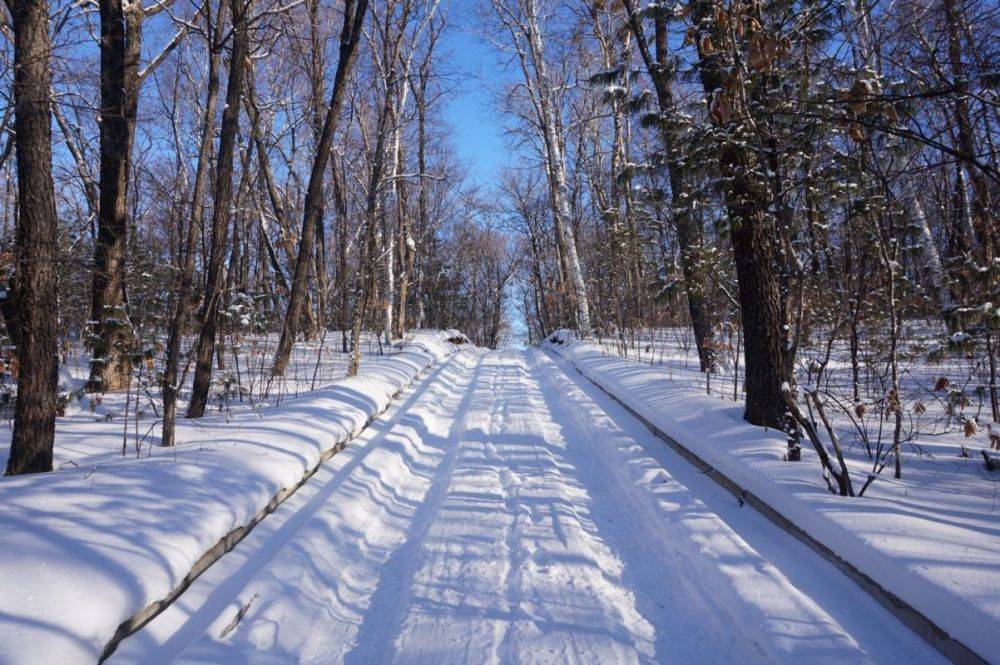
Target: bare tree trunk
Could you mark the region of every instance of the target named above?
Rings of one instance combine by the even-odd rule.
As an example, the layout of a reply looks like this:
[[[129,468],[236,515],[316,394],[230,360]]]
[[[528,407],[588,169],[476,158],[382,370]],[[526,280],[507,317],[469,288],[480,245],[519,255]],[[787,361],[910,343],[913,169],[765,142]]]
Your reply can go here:
[[[18,214],[15,238],[16,261],[15,306],[17,311],[19,379],[10,452],[6,475],[51,471],[52,467],[57,395],[58,360],[57,355],[57,299],[56,248],[58,228],[52,172],[51,131],[51,83],[49,21],[49,6],[46,0],[5,0],[11,16],[14,38],[14,70],[13,93],[15,109],[14,127],[18,185]]]
[[[955,312],[957,305],[948,284],[947,278],[919,196],[907,179],[907,190],[905,194],[909,202],[910,230],[914,245],[919,247],[921,264],[939,314],[951,333],[957,330]]]
[[[201,137],[190,209],[182,256],[182,263],[173,310],[171,314],[163,381],[163,420],[161,446],[172,446],[175,442],[175,429],[177,405],[179,370],[182,340],[194,290],[195,262],[197,246],[197,239],[200,235],[204,211],[205,180],[208,176],[211,158],[219,83],[222,48],[217,34],[224,23],[226,2],[219,5],[219,14],[213,26],[211,19],[211,8],[206,4],[205,9],[209,46],[207,97],[203,111]]]
[[[310,27],[310,73],[312,114],[314,141],[318,144],[322,136],[325,89],[323,73],[325,65],[324,58],[324,44],[319,28],[319,10],[320,4],[319,0],[310,0],[309,5]],[[316,283],[316,323],[320,329],[325,330],[327,323],[326,305],[327,293],[325,231],[325,206],[321,195],[317,213],[314,261]]]
[[[989,200],[990,194],[988,183],[979,169],[968,169],[972,187],[972,223],[979,246],[981,262],[988,263],[1000,250],[1000,233],[997,229],[995,211],[991,213]],[[958,11],[955,0],[943,0],[943,5],[948,36],[948,47],[952,81],[948,82],[957,85],[965,85]],[[955,96],[954,111],[958,141],[958,147],[968,160],[978,157],[968,106],[968,97],[964,93]]]
[[[340,173],[335,160],[331,160],[331,182],[338,221],[337,262],[337,284],[340,298],[339,302],[338,325],[341,331],[341,343],[342,353],[348,353],[348,323],[350,318],[349,303],[349,286],[347,262],[348,256],[348,236],[347,201]]]
[[[566,162],[563,137],[557,133],[558,120],[551,95],[551,84],[547,71],[542,43],[542,39],[537,20],[538,9],[534,0],[528,0],[526,11],[526,34],[536,75],[538,101],[541,113],[541,128],[543,133],[554,206],[554,218],[558,220],[557,231],[562,237],[568,271],[575,292],[576,306],[576,325],[578,334],[584,338],[589,335],[591,326],[588,296],[576,245],[576,240],[572,225],[572,213],[569,203],[569,190],[566,169]]]
[[[564,139],[552,89],[554,84],[548,74],[543,45],[543,37],[539,24],[539,8],[537,0],[526,0],[511,7],[500,0],[493,0],[493,6],[512,37],[527,88],[530,94],[543,146],[543,155],[552,203],[553,218],[560,264],[575,295],[575,320],[577,331],[581,337],[589,336],[591,325],[589,300],[576,245],[570,202]]]
[[[247,17],[249,2],[242,0],[230,0],[233,30],[226,99],[222,116],[214,188],[212,230],[206,279],[205,300],[200,314],[201,326],[196,349],[196,361],[191,398],[187,413],[187,418],[200,418],[205,414],[211,382],[219,309],[223,286],[229,223],[233,193],[234,154],[238,128],[244,77],[249,73],[248,55],[249,51]]]
[[[101,72],[99,218],[98,234],[95,246],[91,314],[93,330],[92,357],[87,389],[90,393],[124,389],[131,375],[132,327],[124,305],[123,284],[127,245],[127,209],[132,146],[134,138],[138,100],[142,13],[141,7],[133,3],[127,8],[121,0],[100,0],[101,31],[100,48]]]
[[[343,100],[347,82],[352,68],[369,0],[347,0],[344,7],[344,18],[340,40],[339,58],[335,74],[331,96],[311,172],[305,201],[300,246],[291,288],[288,306],[272,370],[273,377],[283,375],[288,363],[297,333],[298,322],[305,299],[306,283],[315,237],[319,206],[322,200],[324,175]]]
[[[376,287],[377,226],[382,197],[381,188],[386,152],[385,143],[388,123],[392,113],[392,100],[387,90],[379,115],[366,200],[363,243],[358,266],[359,273],[355,289],[354,308],[352,316],[351,345],[347,372],[347,376],[355,376],[359,370],[361,357],[360,347],[364,318]]]

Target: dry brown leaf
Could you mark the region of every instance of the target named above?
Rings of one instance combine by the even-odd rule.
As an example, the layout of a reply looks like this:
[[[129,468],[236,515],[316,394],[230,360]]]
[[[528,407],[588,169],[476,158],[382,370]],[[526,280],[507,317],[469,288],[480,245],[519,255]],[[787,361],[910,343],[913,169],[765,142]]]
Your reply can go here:
[[[712,120],[718,125],[724,125],[728,123],[731,117],[731,105],[727,94],[720,90],[713,91],[709,109]]]
[[[711,55],[715,50],[709,34],[705,33],[701,35],[699,45],[699,53],[703,56]]]
[[[848,132],[850,139],[856,143],[861,143],[864,141],[864,137],[861,125],[859,123],[855,123],[851,122],[849,126]]]

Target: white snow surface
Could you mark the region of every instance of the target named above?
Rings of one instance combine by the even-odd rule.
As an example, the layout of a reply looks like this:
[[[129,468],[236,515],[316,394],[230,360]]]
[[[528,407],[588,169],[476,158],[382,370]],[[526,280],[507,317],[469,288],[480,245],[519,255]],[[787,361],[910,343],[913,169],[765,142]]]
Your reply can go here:
[[[421,372],[455,352],[445,333],[419,333],[402,352],[374,366],[362,366],[362,373],[260,413],[243,412],[230,419],[207,418],[197,425],[203,437],[171,449],[153,448],[149,458],[82,460],[80,467],[50,473],[2,479],[0,487],[0,663],[74,664],[95,662],[120,623],[173,590],[203,554],[234,528],[247,524],[281,489],[295,485],[326,451],[356,434]]]
[[[668,369],[609,356],[590,342],[576,340],[571,332],[561,331],[542,344],[563,357],[585,375],[725,475],[767,503],[807,533],[920,612],[989,662],[1000,662],[1000,512],[996,501],[997,483],[984,472],[970,472],[979,460],[907,460],[902,480],[881,476],[863,498],[843,498],[826,492],[815,452],[806,445],[800,464],[781,461],[787,445],[782,434],[747,424],[742,417],[743,405],[698,393],[695,385],[674,379]],[[869,470],[857,461],[850,462],[856,488]]]
[[[621,408],[569,368],[538,349],[485,353],[466,347],[409,390],[402,402],[321,468],[313,478],[143,630],[123,642],[110,661],[116,663],[694,663],[942,662],[938,655],[826,561],[704,478]]]

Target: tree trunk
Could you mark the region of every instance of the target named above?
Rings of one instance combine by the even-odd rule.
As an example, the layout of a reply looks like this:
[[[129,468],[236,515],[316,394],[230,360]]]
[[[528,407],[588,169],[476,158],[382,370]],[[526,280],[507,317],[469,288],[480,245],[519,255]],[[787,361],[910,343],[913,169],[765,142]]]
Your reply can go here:
[[[101,36],[100,47],[100,176],[99,181],[98,234],[95,245],[91,314],[93,330],[91,367],[87,387],[88,392],[114,391],[124,389],[131,375],[132,327],[124,304],[123,285],[127,244],[127,209],[132,146],[134,138],[139,88],[139,67],[141,47],[141,8],[134,4],[127,10],[121,0],[100,0]]]
[[[57,338],[57,221],[52,173],[51,132],[51,85],[49,21],[49,4],[44,0],[7,0],[14,34],[14,70],[13,92],[15,111],[14,127],[18,185],[18,216],[15,236],[17,335],[21,342],[17,349],[20,371],[10,452],[6,475],[51,471],[52,467],[58,379]]]
[[[693,193],[684,163],[680,158],[676,129],[671,123],[677,112],[673,94],[665,17],[655,16],[655,59],[647,41],[632,0],[624,0],[631,30],[636,39],[639,50],[653,83],[661,113],[672,118],[661,118],[660,127],[669,176],[676,229],[688,308],[702,372],[714,371],[715,364],[714,324],[711,314],[707,276],[699,268],[702,258],[702,232],[692,215]]]
[[[744,418],[752,424],[783,430],[788,426],[787,410],[781,387],[792,379],[787,369],[785,323],[776,268],[779,259],[775,247],[777,232],[774,221],[768,213],[769,199],[767,188],[758,172],[762,170],[744,136],[749,131],[744,100],[733,100],[732,118],[720,125],[717,149],[722,179],[727,185],[725,194],[739,290],[739,300],[745,339],[744,344],[746,400]],[[699,48],[698,71],[708,101],[723,90],[727,73],[720,51],[710,55]],[[712,24],[712,2],[696,0],[692,4],[694,25]],[[713,35],[719,45],[725,43],[725,35]]]
[[[187,418],[201,418],[206,410],[212,375],[219,307],[222,294],[230,212],[233,196],[233,177],[235,147],[238,129],[243,81],[248,72],[248,36],[247,15],[250,3],[241,0],[230,0],[233,30],[226,99],[222,116],[215,178],[211,236],[204,301],[200,314],[201,328],[197,342],[195,371],[190,402],[187,413]]]
[[[983,264],[987,264],[1000,250],[1000,237],[995,220],[995,214],[991,214],[989,185],[979,169],[967,169],[972,183],[972,223],[980,249],[979,258]],[[943,0],[943,5],[948,35],[948,44],[952,81],[948,82],[959,86],[966,86],[961,46],[958,10],[955,0]],[[958,147],[966,159],[973,159],[979,156],[975,143],[973,130],[968,109],[968,96],[963,92],[955,96],[954,109]]]
[[[538,24],[538,8],[535,0],[526,3],[524,30],[530,52],[531,65],[534,70],[534,86],[536,91],[540,128],[545,149],[545,160],[553,203],[553,217],[557,233],[564,255],[566,268],[575,296],[576,311],[575,316],[577,331],[582,338],[590,334],[591,323],[588,296],[576,245],[575,235],[572,226],[572,213],[569,203],[569,193],[563,137],[558,132],[558,117],[551,94],[551,82],[547,72],[541,34]],[[525,75],[530,76],[526,67]]]
[[[331,160],[331,182],[338,221],[337,262],[337,284],[339,291],[339,301],[338,326],[341,331],[341,343],[342,353],[349,353],[348,324],[350,319],[349,302],[349,286],[347,262],[348,256],[348,227],[346,194],[341,182],[342,177],[336,165],[336,160]]]
[[[177,295],[171,315],[163,382],[163,423],[161,441],[161,446],[172,446],[175,442],[175,428],[177,405],[179,370],[182,342],[194,287],[196,244],[201,232],[204,209],[205,181],[208,175],[211,157],[219,83],[218,74],[221,62],[221,47],[217,41],[217,31],[223,26],[226,3],[221,3],[215,26],[209,26],[210,49],[207,97],[202,118],[202,131],[188,223],[182,257],[181,271],[177,286]],[[206,15],[210,16],[210,8],[206,7]]]
[[[382,176],[386,154],[385,142],[388,122],[392,114],[392,100],[387,90],[379,116],[366,201],[363,244],[358,263],[358,276],[355,290],[354,309],[352,316],[351,347],[347,372],[347,376],[355,376],[359,370],[361,357],[360,345],[364,319],[376,286],[377,227],[382,195],[381,190]]]
[[[347,0],[344,9],[344,17],[340,40],[339,57],[329,104],[313,163],[305,201],[300,246],[295,268],[287,310],[272,370],[272,376],[282,376],[287,366],[297,333],[299,319],[305,299],[306,284],[315,236],[320,204],[322,203],[324,174],[337,125],[347,83],[356,53],[369,0]]]

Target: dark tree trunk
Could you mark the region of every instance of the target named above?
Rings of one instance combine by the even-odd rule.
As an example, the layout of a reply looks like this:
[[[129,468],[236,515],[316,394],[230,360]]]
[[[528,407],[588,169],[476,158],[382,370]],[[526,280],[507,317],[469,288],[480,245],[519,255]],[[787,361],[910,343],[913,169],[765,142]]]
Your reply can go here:
[[[91,310],[92,340],[92,357],[87,389],[90,393],[124,389],[131,375],[131,354],[132,330],[124,304],[123,287],[128,224],[126,211],[131,154],[135,128],[139,87],[139,67],[141,44],[141,12],[136,6],[126,12],[122,0],[100,0],[101,35],[100,44],[100,176],[99,180],[98,233],[95,246]]]
[[[163,382],[163,422],[161,446],[174,446],[179,372],[182,340],[194,290],[195,260],[197,239],[200,235],[204,210],[205,181],[208,176],[211,157],[219,83],[218,73],[221,59],[221,45],[218,41],[218,30],[223,24],[226,4],[222,3],[214,26],[209,31],[211,53],[209,60],[207,96],[202,121],[202,132],[188,224],[182,256],[182,265],[170,325]],[[211,9],[206,6],[205,12],[210,14]]]
[[[307,280],[322,202],[324,176],[346,89],[346,85],[353,65],[369,0],[347,0],[344,9],[344,17],[340,40],[339,58],[334,78],[330,101],[316,150],[305,200],[300,245],[293,276],[288,306],[272,370],[272,376],[284,375],[297,334],[299,320],[306,297]]]
[[[770,199],[766,184],[758,173],[760,167],[746,139],[746,111],[733,102],[732,118],[723,120],[719,129],[718,154],[722,180],[726,183],[726,200],[739,289],[739,300],[745,339],[744,347],[746,400],[745,419],[752,424],[784,430],[788,427],[788,414],[782,391],[783,384],[791,380],[786,349],[785,323],[776,267],[779,259],[775,246],[777,230],[768,210]],[[698,71],[707,98],[726,89],[727,68],[722,58],[723,51],[708,54],[699,49]],[[692,21],[697,25],[712,24],[712,3],[705,0],[694,0]],[[719,44],[725,43],[725,35],[713,35]]]
[[[210,387],[218,321],[218,314],[222,291],[230,211],[233,195],[233,166],[240,111],[243,81],[248,72],[248,32],[247,21],[248,3],[241,0],[231,0],[233,31],[226,100],[221,122],[214,191],[215,192],[212,218],[212,232],[206,281],[205,299],[200,315],[202,324],[197,343],[195,372],[191,398],[187,413],[187,418],[198,418],[204,416]]]
[[[319,0],[310,0],[309,6],[310,24],[310,48],[311,62],[310,75],[312,91],[312,116],[314,139],[317,144],[321,141],[324,122],[324,105],[325,89],[323,72],[325,67],[323,42],[319,27]],[[316,281],[316,321],[319,333],[327,328],[327,291],[325,225],[325,207],[322,195],[318,204],[315,237],[314,266]]]
[[[15,109],[14,123],[18,186],[18,215],[15,238],[16,264],[15,294],[17,354],[20,369],[10,452],[6,475],[51,471],[52,467],[57,395],[57,297],[56,248],[58,227],[52,174],[51,131],[51,85],[49,21],[49,6],[46,0],[7,0],[14,34],[14,72],[13,93]]]
[[[676,132],[670,120],[662,119],[660,126],[665,158],[668,167],[674,215],[689,313],[702,372],[714,371],[716,359],[714,339],[714,325],[709,298],[707,277],[701,268],[702,230],[691,214],[692,190],[686,168],[681,158]],[[661,16],[655,18],[655,56],[648,44],[632,0],[625,0],[624,4],[629,16],[629,22],[641,55],[654,85],[660,110],[664,114],[674,115],[676,110],[673,92],[672,70],[669,60],[665,19]]]
[[[347,200],[341,180],[342,177],[337,167],[336,160],[331,159],[331,180],[334,202],[338,220],[337,261],[337,286],[339,290],[339,303],[338,326],[341,331],[341,345],[343,353],[348,353],[349,347],[347,330],[350,318],[349,305],[349,284],[347,264],[348,252],[348,235]]]

